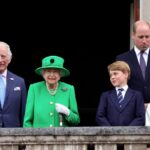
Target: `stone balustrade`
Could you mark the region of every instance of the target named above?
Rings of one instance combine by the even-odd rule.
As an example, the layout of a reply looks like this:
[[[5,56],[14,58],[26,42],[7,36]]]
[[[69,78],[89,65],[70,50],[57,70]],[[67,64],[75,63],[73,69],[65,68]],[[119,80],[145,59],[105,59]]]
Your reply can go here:
[[[124,144],[124,149],[127,150],[146,150],[147,144],[150,143],[150,127],[60,127],[56,128],[4,128],[0,128],[0,150],[18,150],[18,145],[26,145],[26,150],[90,150],[116,150],[117,144]]]

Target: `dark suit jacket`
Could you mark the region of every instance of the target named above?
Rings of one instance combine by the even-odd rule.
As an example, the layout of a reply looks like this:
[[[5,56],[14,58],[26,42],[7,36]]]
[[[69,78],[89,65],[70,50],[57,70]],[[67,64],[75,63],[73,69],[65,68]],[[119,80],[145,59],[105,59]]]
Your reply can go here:
[[[116,60],[122,60],[126,62],[127,62],[130,67],[131,71],[131,76],[129,81],[128,84],[132,89],[138,90],[142,92],[144,98],[144,102],[146,103],[150,103],[150,55],[149,53],[147,65],[146,69],[145,80],[144,79],[142,75],[142,74],[139,63],[138,62],[135,51],[134,50],[133,48],[132,50],[125,53],[121,54],[116,57]]]
[[[23,119],[25,110],[26,96],[26,88],[25,84],[24,79],[8,71],[7,73],[6,90],[6,94],[3,108],[2,109],[0,105],[0,126],[3,127],[21,127],[23,124]]]
[[[144,102],[142,94],[140,92],[133,90],[130,88],[129,87],[125,95],[123,103],[121,108],[119,107],[116,90],[115,89],[105,92],[101,95],[100,102],[97,111],[96,117],[96,121],[99,126],[143,126],[145,123],[145,117]]]

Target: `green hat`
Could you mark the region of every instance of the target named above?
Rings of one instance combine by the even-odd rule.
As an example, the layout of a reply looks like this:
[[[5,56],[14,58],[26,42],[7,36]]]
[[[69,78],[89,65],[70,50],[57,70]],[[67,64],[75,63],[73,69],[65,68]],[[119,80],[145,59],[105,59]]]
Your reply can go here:
[[[64,61],[64,59],[60,57],[56,56],[49,56],[42,59],[42,66],[36,69],[35,72],[39,75],[41,75],[42,70],[45,69],[52,68],[59,69],[61,72],[61,76],[64,77],[71,75],[70,74],[69,70],[67,70],[67,69],[63,67]]]

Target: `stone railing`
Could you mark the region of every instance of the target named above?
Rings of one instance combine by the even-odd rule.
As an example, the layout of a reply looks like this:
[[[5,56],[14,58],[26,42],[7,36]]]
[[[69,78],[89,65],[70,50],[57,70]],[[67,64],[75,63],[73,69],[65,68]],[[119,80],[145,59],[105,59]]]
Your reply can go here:
[[[64,127],[60,127],[58,128],[37,128],[33,129],[29,128],[22,129],[24,128],[0,128],[0,150],[18,150],[18,145],[26,145],[26,150],[90,150],[116,150],[117,148],[116,144],[123,144],[125,150],[146,150],[147,144],[150,143],[150,127]]]

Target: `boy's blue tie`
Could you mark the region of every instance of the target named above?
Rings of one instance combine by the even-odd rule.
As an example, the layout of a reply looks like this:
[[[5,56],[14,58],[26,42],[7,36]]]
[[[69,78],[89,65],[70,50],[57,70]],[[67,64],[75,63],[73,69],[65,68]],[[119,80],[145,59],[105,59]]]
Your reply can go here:
[[[118,90],[118,96],[117,94],[118,100],[119,105],[124,99],[122,93],[122,91],[125,89],[121,88],[119,89]]]
[[[3,106],[5,98],[5,87],[3,79],[1,75],[0,76],[0,102],[2,109],[3,107]]]

